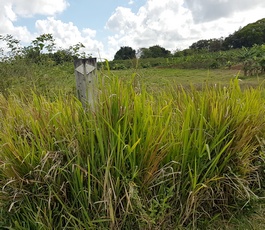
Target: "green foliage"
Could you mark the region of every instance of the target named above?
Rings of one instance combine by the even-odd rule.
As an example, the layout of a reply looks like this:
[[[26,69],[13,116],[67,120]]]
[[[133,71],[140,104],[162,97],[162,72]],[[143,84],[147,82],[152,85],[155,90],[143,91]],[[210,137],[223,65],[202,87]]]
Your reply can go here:
[[[225,38],[223,46],[227,49],[233,48],[252,47],[254,44],[261,45],[265,43],[265,19],[262,19],[255,22],[256,23],[251,23],[235,32],[231,35],[230,35],[226,38]]]
[[[222,38],[218,39],[211,39],[205,40],[207,39],[200,40],[192,44],[189,48],[192,49],[199,50],[203,49],[206,50],[210,52],[214,52],[222,50],[222,46],[223,40]]]
[[[68,62],[73,62],[75,58],[74,52],[73,54],[71,51],[72,50],[59,49],[61,50],[57,50],[52,56],[54,62],[58,65]]]
[[[4,41],[2,42],[5,43],[6,47],[0,49],[0,61],[8,61],[20,58],[21,57],[23,53],[23,49],[21,45],[20,44],[19,40],[15,39],[12,35],[4,35],[6,36],[0,35],[0,41]]]
[[[243,63],[243,68],[245,77],[246,76],[250,76],[257,75],[265,73],[265,45],[260,45],[262,46],[256,45],[252,46],[254,47],[248,48],[244,47],[242,48],[240,58]]]
[[[128,60],[116,60],[108,62],[111,70],[125,69],[148,68],[157,67],[167,68],[198,69],[205,69],[228,68],[233,65],[241,62],[241,54],[240,50],[234,50],[214,52],[209,52],[205,50],[188,49],[188,50],[179,51],[171,57],[165,58],[162,57],[158,58],[143,58]]]
[[[52,35],[53,34],[43,34],[39,36],[34,40],[32,41],[33,49],[35,49],[37,51],[41,52],[45,50],[47,50],[50,54],[55,48],[55,41]]]
[[[19,93],[27,94],[31,94],[32,89],[35,89],[39,94],[48,96],[48,97],[52,98],[57,95],[62,91],[67,94],[73,92],[75,84],[74,67],[72,62],[54,66],[53,62],[46,62],[46,64],[38,64],[30,62],[26,59],[19,59],[11,62],[0,62],[0,91],[6,98],[11,93],[21,94]]]
[[[162,57],[166,58],[170,56],[171,56],[171,52],[162,47],[158,45],[154,45],[156,46],[152,46],[148,48],[141,48],[140,51],[140,57],[143,58],[160,58]]]
[[[154,94],[149,94],[143,85],[138,83],[135,74],[128,81],[122,81],[116,77],[101,75],[98,84],[98,96],[94,113],[83,109],[81,103],[73,96],[61,95],[51,100],[38,94],[20,96],[13,94],[7,98],[0,96],[0,223],[2,228],[24,229],[174,229],[185,226],[200,228],[200,221],[218,217],[229,218],[234,212],[244,208],[246,203],[253,199],[258,199],[257,194],[261,193],[260,180],[263,175],[260,170],[260,166],[264,166],[264,153],[262,141],[264,137],[265,125],[264,117],[265,113],[262,91],[258,89],[241,90],[237,79],[227,87],[204,85],[202,90],[197,90],[192,86],[188,88],[179,87],[175,84],[168,85],[165,91],[159,91]]]
[[[34,40],[32,41],[30,46],[24,48],[24,56],[27,60],[32,62],[35,63],[47,62],[47,61],[51,60],[48,54],[52,54],[52,53],[55,48],[55,41],[52,35],[53,34],[43,34],[39,36]]]
[[[94,111],[84,110],[81,104],[74,96],[74,71],[72,60],[81,56],[80,51],[84,46],[80,43],[65,50],[54,51],[46,46],[52,40],[52,36],[44,35],[36,39],[28,49],[21,53],[19,42],[10,36],[0,38],[7,43],[9,50],[0,65],[0,228],[17,229],[172,229],[184,227],[205,229],[206,225],[214,219],[226,220],[235,214],[249,208],[249,204],[259,199],[258,195],[264,195],[264,142],[265,121],[264,90],[249,88],[242,90],[237,79],[225,86],[203,84],[187,87],[187,81],[192,81],[193,70],[183,71],[168,68],[218,68],[249,60],[253,62],[258,73],[264,72],[264,47],[256,45],[249,49],[214,52],[207,52],[203,49],[190,49],[179,52],[174,57],[119,60],[100,64],[108,70],[108,75],[99,73],[97,98]],[[137,72],[129,78],[112,76],[109,69],[136,69],[156,66],[156,69],[144,70],[148,75],[146,79]],[[154,79],[154,75],[168,71],[169,76],[166,81],[162,75]],[[178,81],[183,80],[186,86],[180,86],[172,81],[172,77]],[[217,71],[208,71],[208,79]],[[147,79],[149,84],[142,84]]]
[[[230,68],[234,65],[240,65],[246,76],[257,75],[264,73],[264,65],[265,61],[264,54],[264,45],[255,45],[251,48],[233,49],[225,51],[213,52],[209,52],[204,49],[189,49],[181,51],[177,51],[172,57],[166,58],[142,58],[138,59],[137,67],[144,68],[157,67],[193,69],[209,69],[226,68]],[[131,61],[114,61],[110,63],[111,69],[123,69],[116,67],[124,65],[126,69],[131,68],[135,68],[135,63]]]
[[[136,51],[130,47],[126,46],[125,47],[121,47],[116,53],[114,57],[114,60],[119,60],[134,59],[136,56]]]
[[[69,47],[68,49],[58,49],[55,51],[56,47],[55,40],[51,34],[42,34],[32,41],[30,46],[24,47],[20,46],[20,41],[16,39],[11,35],[5,35],[7,36],[0,35],[0,41],[3,41],[3,44],[5,46],[0,48],[0,62],[11,62],[15,60],[22,59],[29,64],[32,63],[48,65],[53,64],[58,65],[63,64],[69,62],[73,62],[74,59],[79,58],[85,58],[89,55],[84,52],[81,52],[83,47],[84,49],[85,47],[80,41],[79,43]]]

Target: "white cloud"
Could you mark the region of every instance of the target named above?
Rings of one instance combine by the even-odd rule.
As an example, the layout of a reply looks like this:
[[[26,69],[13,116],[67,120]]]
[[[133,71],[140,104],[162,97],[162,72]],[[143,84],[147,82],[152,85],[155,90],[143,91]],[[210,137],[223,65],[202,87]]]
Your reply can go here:
[[[118,7],[115,12],[109,19],[106,26],[107,28],[112,30],[115,31],[121,31],[121,32],[125,30],[135,29],[138,25],[137,24],[137,16],[132,12],[130,8],[120,7]]]
[[[160,0],[150,0],[142,7],[141,7],[137,13],[133,13],[129,8],[118,7],[114,13],[109,19],[106,25],[106,28],[111,30],[116,33],[115,36],[109,36],[109,45],[117,49],[121,46],[129,45],[135,48],[146,47],[157,44],[171,49],[176,47],[178,41],[182,40],[186,37],[195,37],[191,33],[192,25],[186,23],[192,21],[192,16],[190,10],[181,7],[183,0],[164,0],[162,5]]]
[[[235,13],[244,11],[248,11],[252,9],[256,9],[259,7],[264,7],[265,5],[265,4],[264,0],[241,0],[240,2],[237,0],[203,0],[186,0],[185,5],[191,10],[195,23],[205,22],[214,20],[218,19],[222,17],[229,17],[233,15]]]
[[[83,33],[88,36],[92,38],[94,38],[96,35],[96,30],[93,30],[89,28],[86,28],[82,30]]]
[[[28,42],[31,40],[32,36],[28,30],[25,26],[19,26],[15,27],[13,24],[13,22],[6,16],[8,15],[1,14],[1,9],[0,12],[0,19],[1,23],[0,28],[0,34],[4,35],[7,34],[11,34],[15,37],[20,40],[23,40],[24,42]]]
[[[12,8],[12,5],[9,3],[5,5],[4,8],[4,14],[8,20],[13,21],[14,21],[18,18],[17,17],[15,13]]]
[[[244,26],[249,23],[254,22],[264,17],[265,4],[264,0],[254,0],[252,1],[244,0],[239,3],[238,0],[195,0],[164,0],[163,3],[159,0],[147,0],[145,5],[140,8],[137,13],[133,13],[130,8],[118,7],[106,23],[106,28],[115,34],[108,37],[108,42],[110,49],[117,51],[121,46],[130,46],[136,49],[143,47],[148,47],[154,45],[160,45],[170,50],[174,50],[177,48],[188,48],[192,43],[201,39],[205,39],[225,37],[239,29],[240,26]]]
[[[68,6],[71,11],[67,0],[0,0],[0,34],[11,34],[24,43],[28,43],[43,33],[52,33],[56,41],[58,47],[67,48],[71,45],[81,42],[87,47],[86,51],[98,57],[98,49],[102,57],[111,59],[121,46],[130,46],[136,49],[143,47],[148,47],[154,45],[160,45],[170,50],[178,48],[186,48],[195,42],[201,39],[218,38],[222,36],[226,36],[243,26],[249,23],[254,22],[264,17],[265,5],[265,0],[243,0],[239,2],[239,0],[152,0],[139,1],[131,0],[125,1],[129,7],[117,7],[106,23],[104,32],[101,28],[97,28],[97,31],[90,28],[78,28],[73,22],[64,22],[58,19],[58,14],[62,13]],[[45,19],[36,21],[35,26],[36,31],[31,33],[26,26],[16,26],[20,19],[24,17],[32,17],[32,21],[37,15],[43,15],[48,17]],[[105,45],[96,39],[101,35],[103,36],[102,41],[109,41]],[[136,8],[141,2],[146,2],[138,9]],[[76,15],[77,19],[82,16]],[[99,16],[96,20],[100,20]]]
[[[15,12],[20,16],[26,17],[30,17],[37,14],[46,15],[55,15],[55,14],[63,12],[69,5],[66,0],[31,0],[33,1],[25,0],[9,0],[9,1],[13,6]]]
[[[84,44],[86,48],[82,49],[88,54],[93,54],[94,56],[98,56],[98,50],[102,50],[102,56],[110,57],[111,56],[103,52],[103,48],[104,48],[102,43],[94,39],[96,35],[96,31],[89,28],[85,28],[81,30],[75,26],[72,22],[65,23],[52,17],[42,20],[37,20],[35,23],[36,32],[32,33],[25,27],[18,26],[14,26],[14,21],[21,17],[31,17],[38,14],[45,15],[50,16],[48,15],[54,16],[59,13],[63,12],[69,5],[66,0],[35,0],[31,1],[27,0],[12,0],[6,1],[0,0],[0,34],[11,34],[25,44],[29,44],[33,39],[42,34],[51,33],[55,39],[56,44],[58,48],[67,48],[80,42]]]
[[[0,0],[0,34],[10,34],[21,41],[24,44],[29,45],[30,42],[40,35],[50,33],[53,35],[57,48],[68,48],[80,42],[85,45],[85,48],[81,50],[94,56],[99,56],[99,51],[102,58],[112,58],[112,53],[105,53],[103,43],[96,40],[96,31],[89,28],[80,29],[71,22],[64,23],[60,20],[56,20],[55,16],[59,13],[63,12],[69,5],[66,0],[12,0],[6,1]],[[14,23],[18,18],[28,17],[32,17],[39,14],[39,15],[50,16],[43,20],[37,20],[35,23],[36,32],[31,33],[26,26],[15,26]]]
[[[65,10],[68,5],[69,5],[66,0],[31,0],[33,1],[25,0],[7,0],[9,1],[0,0],[0,34],[11,34],[18,39],[25,43],[29,42],[34,38],[35,34],[30,33],[26,26],[14,26],[14,22],[20,17],[29,17],[33,16],[37,14],[48,15],[54,15],[61,12]]]
[[[66,23],[62,22],[61,20],[57,20],[53,17],[48,17],[47,19],[43,20],[37,20],[35,25],[38,32],[38,34],[51,33],[55,39],[56,45],[57,43],[57,48],[68,48],[73,45],[78,44],[80,41],[86,48],[82,51],[84,51],[88,54],[92,54],[94,56],[98,56],[98,52],[99,50],[103,51],[104,49],[103,43],[93,39],[96,35],[96,31],[88,28],[86,28],[81,31],[72,22]],[[102,55],[106,55],[104,52]]]

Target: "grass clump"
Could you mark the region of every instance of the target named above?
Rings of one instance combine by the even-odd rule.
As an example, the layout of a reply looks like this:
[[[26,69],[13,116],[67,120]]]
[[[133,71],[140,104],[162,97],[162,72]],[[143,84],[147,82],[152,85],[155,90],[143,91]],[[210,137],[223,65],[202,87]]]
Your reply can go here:
[[[262,193],[263,189],[261,182],[263,162],[263,143],[265,124],[264,120],[265,108],[261,90],[253,89],[241,90],[236,79],[227,87],[205,85],[203,90],[176,88],[168,86],[168,90],[154,94],[148,93],[144,86],[140,87],[132,82],[124,82],[115,77],[100,80],[96,105],[93,111],[83,109],[81,103],[74,97],[70,95],[66,97],[60,96],[52,101],[42,96],[34,94],[30,97],[12,95],[0,98],[0,188],[0,226],[9,229],[154,229],[185,227],[198,228],[212,218],[228,218]]]

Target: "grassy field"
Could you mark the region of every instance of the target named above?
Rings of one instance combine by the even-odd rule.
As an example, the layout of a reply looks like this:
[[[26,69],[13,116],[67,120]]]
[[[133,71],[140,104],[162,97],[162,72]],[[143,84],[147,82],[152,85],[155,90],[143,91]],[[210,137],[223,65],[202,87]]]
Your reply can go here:
[[[109,71],[100,69],[99,74],[110,76],[117,76],[122,79],[129,79],[135,75],[135,80],[140,83],[143,83],[150,89],[154,88],[156,91],[164,86],[174,83],[175,84],[186,86],[191,84],[199,86],[206,83],[213,84],[229,84],[230,80],[236,77],[240,78],[240,85],[243,85],[256,87],[262,85],[264,80],[264,75],[246,77],[240,69],[241,68],[231,69],[186,69],[164,68],[157,68],[119,70],[113,70]],[[62,65],[55,66],[51,65],[34,65],[36,64],[29,65],[22,62],[17,65],[9,64],[1,65],[0,74],[0,92],[4,92],[11,88],[12,92],[25,89],[30,91],[32,88],[36,88],[40,92],[57,92],[59,89],[66,93],[75,93],[75,84],[74,67],[72,63],[66,63]]]
[[[122,78],[127,78],[131,76],[136,73],[138,80],[142,81],[146,84],[160,87],[161,86],[166,85],[173,82],[177,84],[186,85],[192,84],[197,85],[208,83],[211,84],[229,84],[230,80],[239,77],[241,85],[258,86],[264,82],[265,76],[261,75],[248,77],[244,76],[242,71],[237,69],[214,69],[210,70],[202,69],[185,69],[163,68],[152,68],[148,69],[139,69],[121,70],[111,71],[112,74],[118,76]]]
[[[116,71],[99,71],[98,95],[95,111],[85,110],[75,96],[75,84],[74,69],[71,64],[57,66],[37,65],[27,66],[22,64],[15,68],[11,66],[1,67],[0,90],[0,228],[5,229],[205,229],[263,229],[265,225],[263,218],[264,212],[264,189],[265,103],[264,90],[262,85],[264,76],[245,77],[237,70],[183,70],[168,68],[157,68]]]

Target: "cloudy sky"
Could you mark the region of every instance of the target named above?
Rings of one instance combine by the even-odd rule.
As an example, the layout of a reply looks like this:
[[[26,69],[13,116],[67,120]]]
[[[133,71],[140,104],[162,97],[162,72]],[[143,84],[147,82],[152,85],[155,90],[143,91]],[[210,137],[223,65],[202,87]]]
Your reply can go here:
[[[122,46],[130,46],[136,50],[142,47],[149,47],[155,45],[159,45],[171,51],[187,48],[194,42],[204,39],[225,37],[242,27],[265,17],[265,0],[97,0],[93,1],[83,0],[0,0],[0,35],[11,34],[22,42],[22,44],[28,44],[38,36],[45,33],[52,33],[58,48],[66,48],[79,42],[83,43],[86,47],[86,52],[96,57],[106,58],[111,60],[116,52]]]

